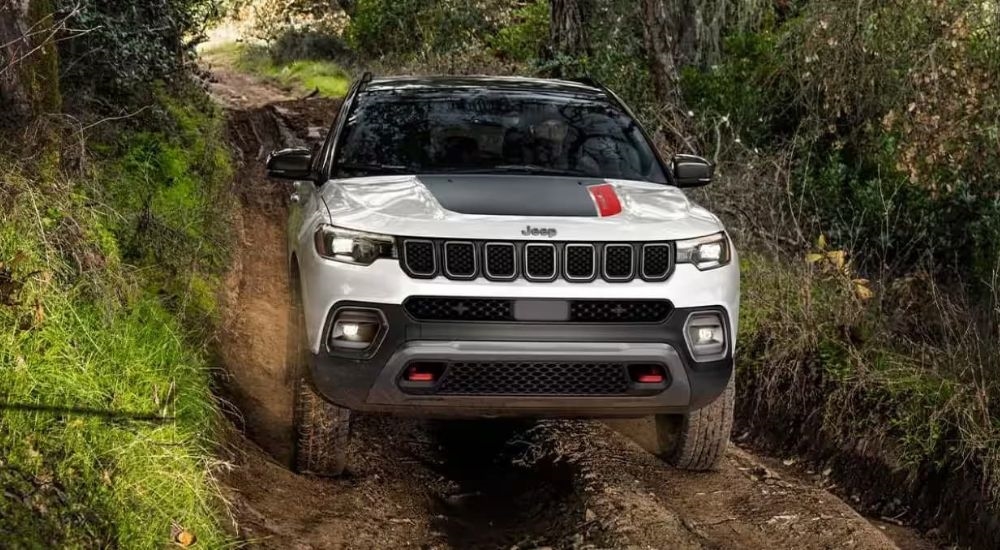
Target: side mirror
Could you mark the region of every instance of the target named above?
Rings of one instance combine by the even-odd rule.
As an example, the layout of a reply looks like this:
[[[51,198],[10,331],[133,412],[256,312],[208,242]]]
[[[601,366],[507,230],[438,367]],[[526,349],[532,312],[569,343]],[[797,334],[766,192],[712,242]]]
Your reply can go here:
[[[712,164],[705,159],[701,157],[693,155],[680,154],[674,156],[671,163],[673,175],[675,182],[678,187],[697,187],[706,185],[711,183],[714,171]]]
[[[266,161],[267,175],[272,178],[296,180],[307,180],[313,178],[312,163],[312,150],[305,148],[292,148],[271,152]]]

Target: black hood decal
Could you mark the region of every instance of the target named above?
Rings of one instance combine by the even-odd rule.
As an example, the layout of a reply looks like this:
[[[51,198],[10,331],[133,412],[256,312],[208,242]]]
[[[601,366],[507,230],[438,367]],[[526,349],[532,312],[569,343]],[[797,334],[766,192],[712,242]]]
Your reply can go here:
[[[599,213],[594,198],[587,188],[604,183],[604,179],[548,176],[474,175],[437,175],[433,176],[418,176],[419,180],[445,209],[462,214],[512,216],[526,216],[597,217]]]

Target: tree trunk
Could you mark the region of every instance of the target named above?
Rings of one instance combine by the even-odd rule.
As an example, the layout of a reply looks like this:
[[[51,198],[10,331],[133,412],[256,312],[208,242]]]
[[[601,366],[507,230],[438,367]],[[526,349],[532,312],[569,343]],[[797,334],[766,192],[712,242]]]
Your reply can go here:
[[[0,0],[0,126],[13,127],[22,126],[41,114],[60,111],[62,104],[59,83],[59,70],[56,40],[59,27],[53,16],[51,0]]]
[[[585,25],[584,0],[551,0],[550,39],[550,46],[554,57],[563,57],[578,58],[586,55],[588,48]]]
[[[696,7],[692,0],[641,0],[644,23],[643,36],[652,78],[657,97],[664,101],[680,105],[679,68],[694,61],[696,44]]]
[[[28,118],[32,110],[32,105],[29,84],[19,68],[20,62],[32,48],[31,40],[26,35],[29,25],[27,20],[29,4],[28,0],[0,0],[0,126],[11,126],[19,124]]]

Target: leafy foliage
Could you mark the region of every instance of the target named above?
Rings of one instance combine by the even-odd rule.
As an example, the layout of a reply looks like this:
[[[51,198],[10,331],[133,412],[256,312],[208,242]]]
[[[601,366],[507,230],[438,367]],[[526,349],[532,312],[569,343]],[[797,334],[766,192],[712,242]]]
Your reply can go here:
[[[507,22],[513,7],[511,2],[503,0],[440,0],[433,2],[418,0],[357,0],[346,30],[347,42],[361,55],[367,58],[397,57],[404,59],[456,51],[479,46],[503,24]]]
[[[548,38],[550,20],[551,14],[549,0],[537,0],[517,10],[511,16],[511,24],[501,28],[487,40],[498,56],[505,59],[521,63],[528,63],[537,59],[541,56]]]
[[[220,15],[220,0],[153,0],[138,2],[126,0],[52,0],[60,18],[68,17],[68,26],[75,30],[59,46],[62,85],[66,96],[95,105],[109,106],[147,98],[148,84],[159,79],[169,79],[180,76],[193,59],[193,47],[200,39],[206,24]]]
[[[684,75],[685,96],[703,122],[709,141],[721,118],[748,145],[771,148],[791,147],[796,153],[796,193],[806,198],[814,221],[836,241],[853,248],[862,266],[869,269],[888,267],[897,276],[930,263],[975,279],[988,276],[1000,258],[991,243],[1000,240],[995,219],[998,212],[1000,153],[997,144],[1000,97],[993,85],[1000,74],[1000,44],[995,7],[972,0],[922,0],[910,2],[800,2],[797,17],[766,24],[754,32],[729,36],[721,63],[710,68],[689,68]]]

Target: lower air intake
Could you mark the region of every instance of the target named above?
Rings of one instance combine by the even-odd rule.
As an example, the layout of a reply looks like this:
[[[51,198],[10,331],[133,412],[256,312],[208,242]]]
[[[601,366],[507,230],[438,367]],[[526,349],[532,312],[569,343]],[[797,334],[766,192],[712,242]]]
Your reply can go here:
[[[631,386],[626,363],[572,362],[450,362],[434,393],[448,395],[536,395],[581,396],[619,395],[627,394]]]

